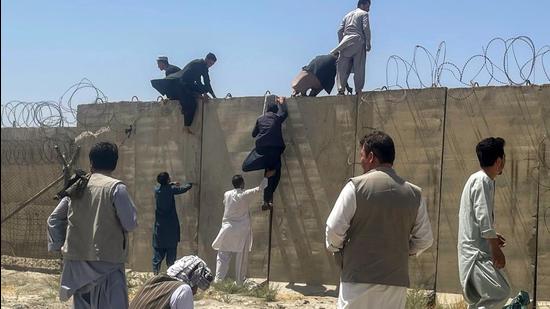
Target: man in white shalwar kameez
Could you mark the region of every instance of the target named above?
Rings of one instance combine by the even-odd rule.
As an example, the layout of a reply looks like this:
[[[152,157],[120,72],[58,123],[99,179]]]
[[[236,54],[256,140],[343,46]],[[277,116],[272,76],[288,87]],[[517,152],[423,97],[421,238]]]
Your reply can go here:
[[[392,167],[395,157],[395,150],[392,138],[383,132],[375,131],[361,139],[361,163],[365,174],[351,179],[342,190],[327,220],[326,233],[326,245],[328,250],[334,253],[336,260],[342,270],[338,301],[338,308],[373,308],[396,309],[405,307],[407,290],[409,285],[408,266],[408,256],[417,256],[432,245],[433,237],[425,201],[421,196],[421,189],[399,177]]]
[[[510,293],[510,287],[503,269],[505,265],[505,257],[501,249],[505,244],[505,239],[497,233],[494,227],[494,206],[495,178],[502,173],[505,161],[504,147],[505,141],[501,138],[491,138],[483,139],[476,147],[476,151],[482,170],[472,174],[466,183],[461,197],[459,217],[458,250],[459,274],[464,296],[470,308],[501,308],[508,298]]]
[[[359,0],[356,9],[348,13],[343,19],[338,31],[338,37],[339,43],[337,47],[331,51],[331,54],[338,56],[337,63],[337,86],[339,95],[343,95],[346,89],[348,77],[353,70],[354,74],[354,83],[357,95],[361,95],[362,90],[365,82],[365,75],[366,53],[371,50],[371,35],[369,19],[370,0]]]
[[[224,279],[227,274],[232,256],[234,252],[236,256],[235,263],[235,280],[238,284],[242,284],[245,278],[248,262],[248,253],[252,247],[252,233],[250,220],[249,207],[250,203],[267,187],[269,177],[273,176],[276,171],[267,171],[259,186],[252,189],[244,190],[244,180],[241,175],[237,175],[233,176],[232,183],[235,189],[225,192],[223,202],[225,206],[221,229],[212,244],[212,248],[218,251],[217,258],[215,282],[220,281]]]

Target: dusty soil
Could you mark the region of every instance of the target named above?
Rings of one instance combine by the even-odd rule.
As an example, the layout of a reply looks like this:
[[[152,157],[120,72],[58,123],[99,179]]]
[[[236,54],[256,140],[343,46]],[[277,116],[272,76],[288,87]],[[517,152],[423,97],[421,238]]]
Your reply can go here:
[[[1,283],[1,308],[19,309],[34,308],[40,309],[47,308],[71,308],[71,301],[61,303],[58,299],[60,260],[47,260],[20,258],[2,256]],[[268,302],[262,298],[225,293],[212,288],[205,292],[199,292],[195,298],[195,308],[245,308],[249,309],[256,308],[300,308],[307,309],[336,308],[337,292],[335,286],[309,286],[300,284],[278,283],[272,283],[278,290],[276,301]],[[134,296],[140,286],[150,277],[152,273],[138,272],[127,270],[127,277],[130,299]],[[461,295],[447,294],[438,293],[438,302],[446,304],[437,308],[465,308]],[[538,304],[537,308],[550,308],[550,303],[544,302]]]
[[[1,283],[1,308],[19,309],[34,308],[40,309],[47,308],[71,308],[71,301],[61,303],[58,298],[59,278],[60,265],[58,260],[47,260],[20,258],[2,256]],[[326,308],[335,308],[337,294],[334,287],[295,285],[279,283],[274,283],[279,290],[275,302],[267,302],[265,299],[226,293],[211,289],[196,296],[195,307],[200,308]],[[127,276],[130,299],[134,296],[141,284],[150,277],[151,273],[136,272],[129,270]]]

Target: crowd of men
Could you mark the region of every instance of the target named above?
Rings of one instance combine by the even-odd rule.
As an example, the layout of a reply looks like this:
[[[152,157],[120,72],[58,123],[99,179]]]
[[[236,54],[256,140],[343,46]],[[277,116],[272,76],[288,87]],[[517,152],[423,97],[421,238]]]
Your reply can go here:
[[[282,126],[288,115],[285,98],[271,95],[266,97],[264,112],[256,121],[252,134],[256,145],[242,164],[243,172],[264,170],[264,177],[258,186],[247,190],[243,176],[237,173],[230,180],[232,188],[223,194],[224,211],[220,230],[211,246],[218,252],[215,274],[199,256],[184,256],[177,260],[177,248],[181,232],[174,197],[192,189],[193,183],[181,184],[173,181],[167,172],[159,173],[153,194],[156,204],[152,240],[152,271],[155,275],[143,285],[129,303],[124,264],[128,256],[128,235],[138,226],[138,213],[125,184],[112,176],[118,161],[118,147],[110,142],[96,143],[89,152],[90,172],[66,188],[66,193],[48,219],[48,250],[63,252],[63,264],[59,296],[64,301],[73,298],[74,308],[193,308],[193,297],[198,288],[206,290],[211,282],[225,280],[230,262],[235,255],[235,281],[241,285],[247,277],[248,254],[252,249],[252,228],[249,210],[263,190],[262,210],[272,210],[275,191],[281,176],[281,157],[285,149]],[[332,253],[341,272],[338,302],[338,308],[405,308],[407,289],[409,285],[409,257],[418,256],[432,245],[433,235],[422,189],[401,177],[393,167],[396,156],[393,139],[385,132],[375,131],[360,139],[360,162],[364,173],[349,180],[342,190],[326,222],[326,248]],[[490,137],[479,142],[475,149],[481,167],[466,182],[460,203],[458,245],[459,275],[465,299],[472,308],[496,308],[509,298],[510,286],[504,272],[505,258],[501,248],[505,245],[505,239],[495,231],[494,219],[495,178],[502,173],[505,161],[504,139]],[[338,31],[339,44],[330,54],[318,56],[302,69],[292,83],[293,95],[315,96],[323,90],[330,94],[336,80],[338,95],[349,89],[347,79],[353,70],[356,93],[360,95],[364,84],[366,52],[370,51],[369,0],[359,0],[357,8],[345,16]],[[182,69],[169,63],[167,56],[157,58],[158,68],[166,73],[166,79],[152,81],[153,86],[163,94],[180,102],[186,129],[189,133],[199,98],[209,94],[215,98],[208,72],[218,59],[210,52],[204,59],[193,60]],[[161,262],[166,259],[167,271],[161,273]]]
[[[192,183],[182,185],[172,181],[168,173],[162,171],[157,178],[158,185],[154,191],[156,206],[153,230],[153,272],[156,276],[146,282],[132,302],[128,303],[124,264],[128,255],[128,233],[137,227],[137,210],[123,182],[112,177],[118,161],[117,146],[106,141],[93,146],[89,154],[91,170],[89,174],[67,188],[68,195],[62,199],[48,219],[48,249],[63,252],[63,268],[59,295],[62,301],[73,297],[74,308],[155,308],[160,304],[174,308],[192,308],[192,297],[198,288],[207,289],[212,281],[225,280],[231,259],[235,255],[235,281],[241,285],[246,279],[248,253],[252,248],[252,232],[249,210],[261,191],[269,188],[269,180],[278,174],[277,169],[266,168],[263,179],[257,187],[246,190],[242,175],[232,176],[231,183],[234,188],[223,195],[224,211],[221,228],[211,247],[218,251],[215,276],[200,257],[188,256],[176,260],[180,231],[174,196],[190,190]],[[408,261],[410,256],[418,256],[432,245],[433,237],[422,189],[400,177],[393,167],[396,156],[392,138],[384,132],[375,131],[360,139],[360,162],[365,174],[350,179],[342,190],[326,222],[326,247],[332,253],[341,271],[338,308],[404,308],[409,284]],[[471,308],[497,308],[509,298],[510,286],[504,272],[505,258],[501,248],[505,246],[505,238],[496,232],[494,224],[494,210],[495,178],[502,173],[505,164],[504,139],[490,137],[479,142],[475,149],[481,169],[472,174],[465,184],[460,203],[458,243],[459,274],[464,296]],[[160,265],[166,256],[167,273],[160,273]]]

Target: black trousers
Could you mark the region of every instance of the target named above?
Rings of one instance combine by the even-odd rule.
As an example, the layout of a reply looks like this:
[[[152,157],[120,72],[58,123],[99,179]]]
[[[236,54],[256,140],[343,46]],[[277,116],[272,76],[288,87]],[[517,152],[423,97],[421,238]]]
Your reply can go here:
[[[177,247],[169,248],[157,248],[153,247],[153,255],[152,262],[153,270],[154,274],[158,274],[160,270],[162,261],[163,261],[166,256],[166,263],[167,267],[171,266],[175,263],[176,259],[177,251]]]
[[[172,100],[178,100],[181,107],[181,111],[184,116],[184,123],[186,127],[191,126],[196,112],[197,105],[197,96],[207,93],[208,91],[204,85],[194,82],[186,82],[176,78],[165,78],[163,79],[159,79],[151,80],[152,86],[163,95],[165,95]]]
[[[276,170],[275,175],[269,178],[268,179],[268,185],[264,191],[263,200],[265,202],[273,202],[273,195],[279,183],[281,175],[281,156],[284,151],[284,147],[256,147],[248,156],[243,163],[242,169],[246,172],[263,169],[266,171],[269,170]]]
[[[203,94],[207,93],[207,91],[204,86],[204,85],[196,83],[191,83],[183,82],[178,95],[178,100],[181,106],[181,111],[184,116],[184,125],[187,127],[191,126],[195,115],[198,103],[197,97]]]

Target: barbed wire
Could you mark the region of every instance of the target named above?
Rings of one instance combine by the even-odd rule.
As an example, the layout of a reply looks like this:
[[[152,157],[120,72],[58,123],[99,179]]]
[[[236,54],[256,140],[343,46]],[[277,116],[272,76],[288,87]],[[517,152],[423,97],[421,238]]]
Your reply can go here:
[[[2,139],[1,144],[1,165],[24,165],[58,163],[57,154],[54,146],[57,145],[63,153],[72,153],[74,143],[72,139],[61,135],[58,137],[46,137],[31,139]]]
[[[424,46],[418,45],[414,48],[412,59],[409,61],[398,55],[393,55],[388,58],[386,65],[386,84],[382,87],[374,90],[380,90],[459,86],[522,85],[529,85],[538,82],[545,83],[550,81],[550,74],[549,61],[545,62],[545,58],[550,55],[550,45],[545,45],[537,49],[532,39],[527,36],[518,36],[507,39],[497,37],[490,40],[482,49],[481,53],[469,57],[461,66],[447,59],[447,46],[445,40],[439,44],[435,55]],[[422,56],[428,61],[428,66],[418,67]],[[455,84],[448,84],[443,81],[448,77]],[[499,45],[502,49],[495,56],[494,54]],[[528,51],[521,54],[520,48],[524,48]]]
[[[76,126],[77,122],[77,108],[73,100],[78,93],[85,89],[92,90],[95,96],[91,103],[106,103],[108,100],[104,93],[98,88],[87,78],[84,78],[78,82],[72,85],[62,94],[58,101],[43,101],[29,102],[14,100],[1,105],[1,123],[2,127],[59,127]]]

